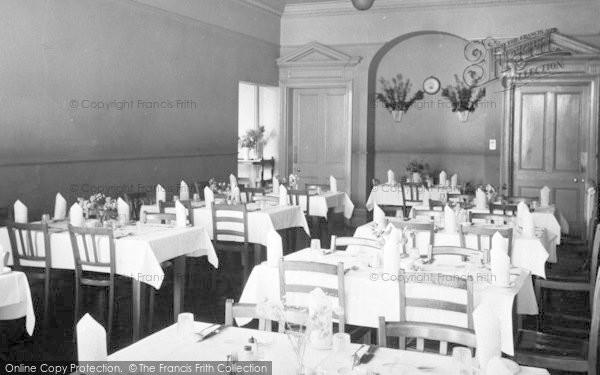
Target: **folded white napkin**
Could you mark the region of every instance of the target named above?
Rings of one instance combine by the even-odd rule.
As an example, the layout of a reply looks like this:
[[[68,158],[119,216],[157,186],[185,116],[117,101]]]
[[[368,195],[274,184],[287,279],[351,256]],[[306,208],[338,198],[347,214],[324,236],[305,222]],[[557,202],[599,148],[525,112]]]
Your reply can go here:
[[[279,265],[279,260],[283,257],[282,240],[281,236],[274,229],[268,230],[266,243],[267,251],[267,265],[270,267],[277,268]]]
[[[446,205],[444,208],[444,232],[449,233],[456,233],[457,229],[455,212],[454,211],[450,206]]]
[[[508,368],[505,361],[504,361],[499,357],[494,357],[489,360],[486,367],[485,371],[485,375],[513,375],[515,372]]]
[[[330,191],[333,192],[337,192],[337,179],[333,176],[331,174],[330,179]]]
[[[236,186],[232,188],[231,193],[231,197],[234,204],[238,204],[241,203],[241,194],[239,186]]]
[[[496,315],[494,310],[486,303],[481,303],[475,310],[473,313],[474,331],[475,329],[477,348],[476,353],[476,357],[479,363],[479,367],[483,369],[487,368],[488,362],[493,358],[501,356],[501,340],[500,321]]]
[[[284,186],[280,186],[279,191],[279,205],[282,206],[286,206],[290,203],[288,201],[288,197],[287,188]]]
[[[54,214],[53,218],[56,219],[65,219],[67,214],[67,203],[64,197],[59,193],[57,193],[56,196],[55,201]]]
[[[229,178],[230,182],[231,189],[232,188],[238,185],[237,183],[237,179],[235,175],[231,174],[230,174]]]
[[[475,196],[475,204],[477,209],[480,210],[485,210],[487,207],[487,198],[485,192],[480,188],[479,187],[476,191]]]
[[[386,229],[389,233],[385,239],[385,243],[383,249],[383,268],[385,272],[391,275],[397,275],[399,271],[400,267],[400,234],[397,229],[394,225],[390,223]]]
[[[14,221],[17,223],[28,223],[28,210],[26,206],[19,200],[17,200],[14,204]]]
[[[458,186],[458,175],[456,173],[451,176],[451,184],[450,182],[451,187],[454,187]]]
[[[279,178],[276,176],[274,176],[273,179],[273,193],[275,194],[279,194],[279,186],[280,186],[279,182]]]
[[[180,200],[188,200],[190,199],[189,188],[188,184],[184,181],[182,180],[180,184],[179,197]]]
[[[387,183],[391,185],[391,184],[395,184],[396,182],[395,178],[395,174],[392,170],[388,170],[387,175]]]
[[[441,186],[445,186],[447,181],[447,174],[446,172],[442,170],[439,175],[439,185]]]
[[[130,219],[130,208],[128,203],[124,201],[120,196],[117,200],[117,209],[119,220],[119,221],[124,220],[122,221],[128,222]]]
[[[508,254],[508,240],[502,236],[499,232],[496,232],[492,237],[491,245],[491,249],[496,249],[501,250],[505,253]]]
[[[70,207],[69,214],[69,221],[72,226],[79,227],[83,227],[84,225],[83,209],[79,203],[75,203]]]
[[[550,204],[550,193],[551,189],[547,186],[544,186],[540,191],[540,206],[543,207],[548,207]]]
[[[187,225],[187,215],[186,208],[180,201],[176,201],[175,203],[176,219],[176,223],[177,227],[186,227]]]
[[[532,214],[529,210],[528,206],[523,202],[519,202],[517,206],[517,220],[522,229],[522,235],[527,238],[533,238],[535,235],[535,228],[534,219]]]
[[[422,203],[423,205],[428,207],[429,206],[430,192],[428,189],[424,189],[422,193],[421,192],[422,199]]]
[[[78,361],[107,361],[107,353],[106,332],[104,328],[88,314],[86,313],[83,317],[77,324],[77,343]]]
[[[214,201],[215,200],[213,191],[207,186],[204,189],[204,194],[205,204],[207,208],[211,208]]]
[[[501,248],[492,248],[490,251],[490,264],[493,284],[502,287],[510,285],[510,259],[507,253]]]
[[[156,204],[161,201],[166,202],[166,192],[164,188],[159,184],[156,187]]]
[[[384,212],[375,202],[373,211],[373,217],[374,221],[379,229],[382,230],[386,229],[387,224],[387,220]]]

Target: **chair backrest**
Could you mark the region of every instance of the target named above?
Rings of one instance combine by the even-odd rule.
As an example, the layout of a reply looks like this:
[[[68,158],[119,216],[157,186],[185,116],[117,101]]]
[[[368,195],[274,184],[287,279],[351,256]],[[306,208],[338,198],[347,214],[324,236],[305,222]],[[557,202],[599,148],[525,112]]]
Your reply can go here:
[[[260,161],[261,171],[261,186],[265,187],[268,183],[272,183],[273,181],[275,161],[274,157],[270,158],[272,159],[263,159]],[[270,173],[265,173],[268,169]]]
[[[134,220],[139,220],[140,216],[140,210],[143,204],[151,204],[153,199],[149,196],[147,192],[136,192],[134,193],[124,193],[124,200],[129,204],[130,210],[130,217]]]
[[[507,225],[514,220],[514,217],[504,215],[484,213],[469,212],[468,219],[469,222],[473,223],[475,220],[491,224],[502,225]]]
[[[444,216],[444,211],[442,210],[430,210],[412,209],[411,212],[412,219],[421,218],[427,218],[427,219],[435,222],[436,218],[442,219]]]
[[[248,243],[248,227],[247,210],[244,204],[237,205],[217,204],[212,204],[213,238],[216,241],[231,241]]]
[[[517,212],[517,204],[504,203],[498,204],[490,203],[489,206],[489,213],[491,214],[495,214],[508,215],[515,216]]]
[[[473,200],[475,197],[474,195],[458,193],[448,193],[447,196],[449,201],[461,202],[462,203],[467,203]]]
[[[194,226],[194,215],[193,208],[192,204],[190,200],[179,200],[179,201],[186,209],[188,222],[193,226]],[[163,202],[165,201],[160,201],[159,204],[159,212],[161,213],[165,213],[165,208],[170,207],[175,207],[175,202],[173,201]]]
[[[255,195],[253,198],[255,202],[259,202],[261,201],[277,203],[277,205],[279,201],[279,197],[278,196],[270,195]]]
[[[429,199],[428,203],[429,207],[429,210],[433,210],[437,207],[439,207],[443,210],[445,205],[444,204],[443,202],[439,200],[435,200]]]
[[[288,189],[288,195],[291,205],[301,206],[303,211],[307,214],[310,212],[310,195],[308,190],[304,189],[305,190]],[[301,200],[305,200],[305,204],[303,205]],[[304,197],[304,199],[301,198]]]
[[[144,223],[152,222],[156,222],[162,224],[170,224],[171,222],[176,221],[176,214],[174,213],[162,213],[158,212],[160,213],[146,213],[145,215],[145,219]]]
[[[598,272],[598,268],[599,260],[598,258],[600,254],[600,224],[597,224],[595,228],[593,239],[591,252],[590,271],[590,280],[592,283],[592,287],[591,285],[592,291],[595,287],[594,283]]]
[[[339,331],[344,333],[345,325],[345,311],[346,307],[345,300],[345,293],[344,270],[343,263],[340,262],[336,265],[323,263],[302,261],[287,261],[282,258],[279,265],[280,297],[287,299],[290,294],[296,294],[307,295],[317,287],[322,289],[325,294],[337,300],[340,314],[334,311],[333,316],[338,319]],[[314,280],[314,274],[327,275],[334,276],[337,280],[337,284],[335,287],[331,286],[323,286],[315,285]],[[293,282],[288,280],[288,272],[306,272],[312,274],[310,277],[296,278]],[[309,283],[301,283],[301,281],[309,281]]]
[[[424,340],[434,340],[440,342],[439,349],[439,353],[443,355],[448,355],[448,343],[458,344],[470,348],[472,352],[476,347],[476,336],[473,330],[451,326],[440,324],[409,322],[386,322],[384,316],[379,316],[378,341],[379,347],[387,347],[387,336],[393,336],[399,338],[400,349],[406,349],[405,338],[417,338],[417,350],[423,352],[425,347]]]
[[[77,277],[80,277],[85,267],[98,267],[109,270],[110,278],[113,279],[115,272],[115,242],[112,228],[93,228],[75,227],[69,224],[68,227],[75,263],[75,272]],[[108,253],[101,248],[101,242],[105,242],[108,247]]]
[[[256,310],[257,305],[248,303],[234,303],[234,299],[227,299],[225,307],[225,326],[234,326],[234,319],[239,318],[245,318],[258,319],[259,323],[258,329],[262,331],[272,331],[272,326],[271,321],[264,318],[259,315]]]
[[[51,266],[51,253],[49,232],[47,223],[36,224],[28,223],[20,223],[8,222],[7,229],[11,246],[13,261],[14,265],[18,268],[22,267],[21,260],[32,262],[37,262],[44,263],[47,271]]]
[[[435,234],[435,226],[433,222],[427,223],[428,222],[406,221],[393,221],[393,225],[401,229],[406,229],[418,232],[423,232],[425,231],[429,232],[429,245],[433,246],[434,242]]]
[[[466,235],[475,235],[477,239],[477,250],[483,251],[483,259],[484,263],[489,263],[489,251],[491,250],[492,236],[497,232],[503,237],[508,240],[507,249],[509,258],[512,254],[513,244],[513,228],[505,228],[507,227],[500,228],[493,226],[467,225],[460,225],[460,241],[461,247],[467,247]],[[488,240],[488,247],[483,246],[483,240]]]
[[[264,188],[263,188],[262,188],[240,187],[240,193],[245,196],[245,202],[249,203],[253,201],[256,196],[265,196],[266,192]]]
[[[517,204],[521,202],[525,203],[526,204],[530,207],[534,201],[536,201],[540,198],[534,197],[515,196],[513,197],[508,197],[507,200],[509,204]]]
[[[330,244],[330,248],[333,250],[340,250],[345,249],[349,246],[354,246],[365,247],[375,249],[381,249],[382,244],[379,240],[371,239],[356,237],[339,237],[332,234]]]
[[[401,189],[403,201],[405,206],[409,202],[421,202],[420,194],[423,189],[425,189],[425,185],[423,183],[405,182],[401,182]]]
[[[449,246],[430,246],[428,250],[428,258],[435,260],[436,256],[441,255],[451,255],[460,256],[464,260],[476,258],[481,262],[484,258],[483,252],[479,250],[472,249],[463,247]]]

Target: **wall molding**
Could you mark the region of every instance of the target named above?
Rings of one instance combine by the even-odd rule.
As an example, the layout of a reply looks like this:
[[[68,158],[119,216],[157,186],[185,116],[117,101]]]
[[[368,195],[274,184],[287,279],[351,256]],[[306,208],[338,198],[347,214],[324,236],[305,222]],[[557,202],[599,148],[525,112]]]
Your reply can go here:
[[[555,4],[574,5],[574,3],[584,3],[595,4],[595,0],[400,0],[377,0],[371,9],[362,13],[368,15],[383,14],[387,14],[391,12],[424,11],[447,9],[460,9],[490,7],[506,6],[540,5]],[[290,4],[286,5],[283,13],[282,18],[323,16],[340,15],[354,15],[361,14],[361,11],[356,10],[350,2],[346,0],[333,0],[318,3]]]
[[[256,9],[265,13],[279,17],[282,17],[283,11],[267,4],[259,0],[231,0],[240,3],[252,8]]]

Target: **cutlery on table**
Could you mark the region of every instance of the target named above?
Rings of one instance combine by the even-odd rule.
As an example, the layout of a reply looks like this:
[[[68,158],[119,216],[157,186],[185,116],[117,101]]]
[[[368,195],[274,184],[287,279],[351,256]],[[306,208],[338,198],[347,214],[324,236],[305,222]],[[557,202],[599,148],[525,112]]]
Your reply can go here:
[[[365,344],[361,344],[361,346],[356,350],[352,356],[353,361],[352,368],[352,369],[359,364],[360,357],[358,356],[358,352],[363,349],[366,345]]]
[[[205,340],[221,332],[225,327],[221,326],[222,325],[217,325],[217,328],[204,334],[200,334],[200,339],[196,342],[200,342]]]
[[[370,345],[366,352],[360,357],[359,362],[361,364],[365,364],[369,362],[374,356],[375,351],[379,348],[375,345]]]
[[[198,332],[196,332],[196,334],[202,336],[204,332],[210,329],[221,325],[217,324],[210,324],[210,325],[204,328]]]

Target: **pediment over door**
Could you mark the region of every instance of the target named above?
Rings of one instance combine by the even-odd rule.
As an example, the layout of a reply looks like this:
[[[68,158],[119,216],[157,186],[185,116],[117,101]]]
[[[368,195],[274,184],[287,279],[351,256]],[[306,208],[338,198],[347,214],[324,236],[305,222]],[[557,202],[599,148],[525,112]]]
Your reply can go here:
[[[600,55],[600,48],[584,43],[573,38],[559,33],[554,31],[551,35],[550,40],[551,45],[557,49],[569,54],[574,55]]]
[[[353,66],[357,64],[361,61],[361,57],[353,57],[317,42],[312,42],[284,56],[280,57],[277,61],[278,66],[283,67],[344,67]]]

